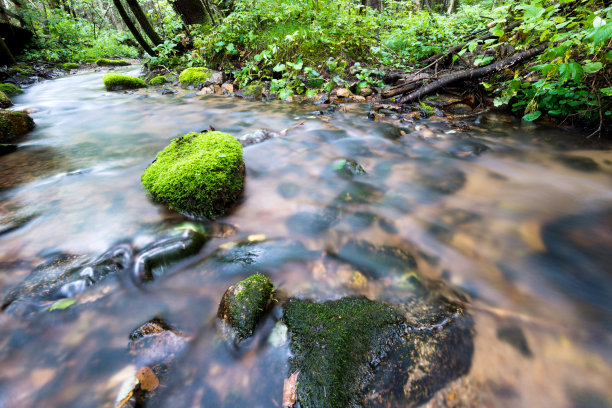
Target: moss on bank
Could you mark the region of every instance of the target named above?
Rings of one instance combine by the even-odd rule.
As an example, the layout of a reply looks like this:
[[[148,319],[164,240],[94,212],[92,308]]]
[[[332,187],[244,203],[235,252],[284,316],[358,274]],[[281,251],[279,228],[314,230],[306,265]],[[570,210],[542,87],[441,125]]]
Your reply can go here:
[[[163,76],[156,76],[149,81],[150,85],[155,85],[153,86],[162,85],[168,82],[167,78]]]
[[[6,93],[4,94],[9,95],[22,94],[24,91],[17,86],[13,84],[9,83],[4,83],[6,84],[0,84],[0,91]]]
[[[155,160],[144,172],[141,179],[144,187],[155,200],[163,202],[180,212],[200,217],[214,218],[225,213],[238,199],[244,186],[244,166],[241,145],[233,136],[217,131],[198,133],[193,132],[175,139],[162,151],[157,156]]]
[[[384,357],[394,342],[400,342],[405,328],[405,321],[401,314],[393,307],[384,303],[372,301],[365,298],[344,298],[339,300],[322,303],[294,299],[286,306],[283,318],[291,334],[291,349],[294,355],[291,361],[291,372],[299,371],[298,384],[298,396],[301,406],[322,408],[327,407],[335,407],[360,406],[362,390],[372,375],[371,362],[380,360]]]
[[[148,86],[142,79],[125,75],[118,74],[114,73],[107,73],[103,78],[103,83],[107,90],[111,91],[127,89],[134,89],[143,88]]]
[[[227,321],[234,331],[237,340],[241,341],[252,336],[255,328],[260,318],[272,300],[273,285],[269,278],[257,273],[238,283],[229,287],[226,291],[219,306],[218,317],[223,320]]]
[[[205,84],[207,80],[211,78],[212,75],[208,69],[204,67],[195,67],[193,68],[188,68],[182,71],[179,77],[179,80],[182,85],[200,85]]]
[[[0,110],[0,143],[11,143],[18,137],[23,135],[34,128],[34,121],[30,116],[24,113],[5,110]]]
[[[130,63],[124,60],[114,60],[103,58],[96,60],[96,64],[100,66],[126,66],[130,65]]]
[[[69,70],[76,69],[80,68],[80,65],[76,63],[73,63],[70,62],[62,64],[62,68],[65,70]]]
[[[0,91],[0,108],[7,108],[13,105],[13,104],[6,94],[4,92]]]

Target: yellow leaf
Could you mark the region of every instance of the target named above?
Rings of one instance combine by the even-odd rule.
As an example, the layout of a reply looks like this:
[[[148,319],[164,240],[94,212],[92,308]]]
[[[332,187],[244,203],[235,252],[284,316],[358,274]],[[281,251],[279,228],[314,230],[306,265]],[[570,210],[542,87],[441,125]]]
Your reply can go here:
[[[144,366],[139,369],[136,375],[140,383],[141,389],[148,391],[152,391],[156,389],[159,385],[159,381],[157,377],[153,371],[150,367]]]
[[[283,399],[282,408],[291,408],[296,402],[297,396],[297,392],[296,388],[297,380],[299,373],[299,371],[297,371],[288,378],[284,380],[283,395]]]

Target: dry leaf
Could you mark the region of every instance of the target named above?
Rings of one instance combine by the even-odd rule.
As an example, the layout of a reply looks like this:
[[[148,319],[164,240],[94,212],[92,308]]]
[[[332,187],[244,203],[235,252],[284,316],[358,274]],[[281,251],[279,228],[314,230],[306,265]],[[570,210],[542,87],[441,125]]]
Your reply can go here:
[[[141,389],[148,391],[152,391],[156,389],[159,385],[159,381],[157,377],[153,371],[150,367],[145,366],[140,368],[136,375],[140,383]]]
[[[297,371],[288,378],[284,380],[283,395],[283,401],[282,408],[291,408],[296,403],[297,395],[296,385],[298,376],[300,371]]]

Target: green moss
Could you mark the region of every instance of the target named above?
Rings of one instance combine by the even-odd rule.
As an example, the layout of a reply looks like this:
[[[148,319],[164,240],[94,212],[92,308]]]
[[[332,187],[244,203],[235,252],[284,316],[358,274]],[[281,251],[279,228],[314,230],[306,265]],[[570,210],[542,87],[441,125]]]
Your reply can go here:
[[[242,97],[258,99],[262,97],[264,88],[264,85],[260,82],[254,82],[240,89],[239,93]]]
[[[162,85],[168,82],[167,78],[163,76],[156,76],[149,81],[150,85]]]
[[[95,63],[99,60],[95,58],[88,58],[82,61],[85,63]]]
[[[69,70],[76,69],[80,68],[80,65],[76,63],[69,62],[62,64],[62,68],[65,70]]]
[[[182,85],[198,85],[205,84],[208,79],[211,78],[211,73],[207,68],[203,67],[195,67],[193,68],[188,68],[182,71],[179,77],[179,80]]]
[[[0,91],[1,91],[8,95],[18,94],[22,94],[24,91],[14,84],[8,83],[5,84],[0,84]]]
[[[0,143],[11,143],[18,137],[23,135],[34,128],[34,122],[31,117],[24,113],[4,110],[0,110]]]
[[[236,338],[240,341],[252,336],[257,323],[272,299],[273,285],[269,278],[258,273],[230,287],[225,293],[221,302],[218,313],[218,317],[228,322],[234,331]]]
[[[18,67],[14,67],[13,70],[16,73],[25,76],[29,75],[34,73],[34,70],[32,68],[28,67],[24,68]]]
[[[130,65],[130,63],[124,60],[112,60],[104,58],[103,58],[96,60],[96,64],[100,66],[126,66]]]
[[[0,108],[7,108],[13,105],[11,101],[8,97],[4,92],[0,91]]]
[[[373,376],[372,365],[384,357],[394,343],[400,343],[405,329],[405,321],[402,315],[393,307],[384,303],[372,301],[365,298],[344,298],[339,300],[322,303],[316,303],[306,300],[292,300],[285,308],[283,318],[291,335],[291,350],[294,356],[291,360],[290,372],[299,371],[297,390],[299,403],[304,407],[313,408],[359,406],[364,388]]]
[[[179,212],[211,218],[225,213],[229,207],[235,203],[241,194],[244,184],[244,167],[241,145],[233,136],[217,131],[201,133],[190,133],[174,140],[162,151],[158,154],[155,160],[143,173],[142,182],[148,193],[155,199],[168,204]]]
[[[110,91],[126,89],[135,89],[147,87],[147,85],[142,79],[125,75],[113,73],[107,73],[103,78],[103,82],[106,89]]]

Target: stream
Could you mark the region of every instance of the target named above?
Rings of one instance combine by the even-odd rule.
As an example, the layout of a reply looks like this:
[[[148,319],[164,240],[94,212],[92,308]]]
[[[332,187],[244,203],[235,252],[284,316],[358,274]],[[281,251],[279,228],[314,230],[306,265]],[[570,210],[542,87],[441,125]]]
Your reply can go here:
[[[468,373],[449,382],[421,406],[434,407],[612,407],[612,150],[579,143],[583,136],[492,113],[466,119],[469,130],[460,130],[442,117],[405,123],[402,129],[368,119],[367,105],[348,105],[329,113],[309,103],[261,102],[221,96],[197,96],[187,89],[163,95],[159,87],[130,92],[106,92],[102,83],[103,69],[39,83],[14,98],[15,109],[30,108],[37,127],[24,138],[16,152],[0,157],[0,290],[2,299],[35,275],[76,262],[82,265],[117,247],[134,254],[189,222],[205,230],[208,240],[197,254],[167,266],[152,282],[139,286],[123,276],[109,276],[73,297],[77,302],[62,310],[49,310],[56,300],[21,297],[21,303],[7,306],[0,317],[0,407],[114,407],[136,367],[130,338],[136,329],[155,318],[174,328],[172,363],[159,389],[160,406],[280,407],[288,368],[267,338],[279,317],[276,311],[263,320],[252,342],[237,350],[221,341],[215,315],[225,288],[257,271],[268,276],[282,295],[321,301],[355,295],[383,301],[390,290],[409,285],[410,274],[444,286],[464,300],[473,319],[473,355]],[[239,136],[264,128],[285,134],[244,148],[246,185],[243,197],[231,213],[213,222],[194,222],[147,198],[140,183],[140,174],[175,136],[211,128]],[[384,247],[410,254],[417,266],[409,273],[388,263],[384,255],[368,256],[367,250]],[[352,160],[359,164],[366,174],[342,174]],[[136,67],[116,70],[137,76]]]

